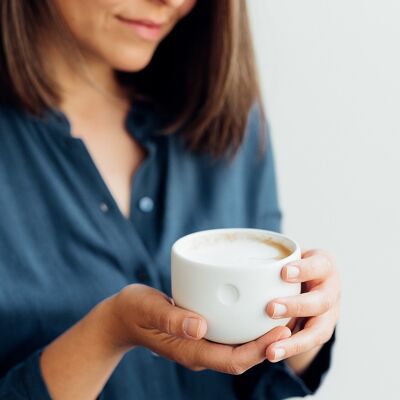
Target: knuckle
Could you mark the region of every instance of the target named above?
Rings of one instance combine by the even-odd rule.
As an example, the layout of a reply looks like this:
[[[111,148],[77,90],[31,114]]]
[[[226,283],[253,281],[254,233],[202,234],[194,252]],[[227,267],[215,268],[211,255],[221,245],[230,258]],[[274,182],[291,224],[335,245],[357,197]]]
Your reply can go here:
[[[322,275],[329,275],[333,272],[334,268],[334,262],[333,258],[330,254],[325,251],[321,250],[315,250],[310,257],[310,262],[308,268],[308,274],[311,280],[314,277],[319,277]]]
[[[200,366],[198,362],[197,363],[190,351],[187,351],[187,349],[184,349],[184,350],[180,352],[179,356],[175,358],[176,361],[188,369],[193,370],[200,368]]]
[[[293,354],[299,354],[303,352],[304,347],[302,343],[295,343],[293,346],[292,350]]]
[[[315,257],[313,266],[314,274],[319,275],[319,276],[325,273],[325,272],[327,268],[327,260],[325,256],[321,254],[317,254]]]
[[[243,366],[237,363],[229,363],[227,366],[227,372],[232,375],[239,375],[243,374],[246,370]]]
[[[307,258],[312,256],[315,252],[315,250],[311,249],[307,250],[306,250],[302,252],[302,258]]]
[[[315,342],[317,346],[321,346],[326,343],[329,339],[331,335],[329,335],[329,332],[318,332],[315,337]]]
[[[181,359],[183,360],[176,360],[178,363],[182,365],[186,368],[194,371],[196,369],[197,365],[196,365],[189,360],[185,359]]]
[[[295,303],[294,302],[293,308],[293,312],[294,316],[302,316],[304,313],[305,309],[304,304],[299,301]]]
[[[159,322],[160,326],[165,333],[170,334],[171,334],[172,325],[171,323],[171,319],[169,314],[161,314],[159,317]]]
[[[327,272],[327,275],[332,275],[334,270],[334,267],[331,261],[328,257],[325,257],[326,262],[325,263],[325,268]]]
[[[192,359],[186,359],[183,363],[184,366],[192,371],[197,371],[195,372],[202,371],[205,369],[205,368],[200,365]]]
[[[317,278],[321,276],[321,272],[324,266],[324,260],[318,255],[313,255],[310,259],[309,263],[308,264],[305,269],[305,273],[307,280],[312,280]]]
[[[190,365],[188,365],[187,368],[195,372],[199,372],[204,370],[207,369],[203,367],[198,365],[192,364]]]
[[[333,299],[329,297],[327,297],[323,299],[321,303],[321,311],[324,313],[331,309],[333,306]]]
[[[326,251],[323,251],[321,254],[323,258],[324,263],[329,273],[332,273],[335,269],[335,261],[334,256],[330,253]]]
[[[314,255],[323,256],[329,257],[330,255],[330,253],[326,250],[321,248],[317,248],[313,251]]]

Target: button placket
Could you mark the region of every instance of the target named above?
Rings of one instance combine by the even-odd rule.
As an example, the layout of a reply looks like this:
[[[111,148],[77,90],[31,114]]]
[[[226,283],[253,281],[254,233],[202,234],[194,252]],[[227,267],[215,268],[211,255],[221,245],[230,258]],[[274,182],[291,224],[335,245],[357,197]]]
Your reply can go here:
[[[150,284],[151,282],[151,277],[146,267],[142,265],[142,266],[138,268],[135,272],[135,276],[138,282],[144,284]]]

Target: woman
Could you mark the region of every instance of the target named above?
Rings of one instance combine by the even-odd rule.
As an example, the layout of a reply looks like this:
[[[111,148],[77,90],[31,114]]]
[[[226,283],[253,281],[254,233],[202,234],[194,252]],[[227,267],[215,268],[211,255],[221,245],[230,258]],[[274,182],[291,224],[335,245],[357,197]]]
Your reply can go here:
[[[219,345],[202,339],[208,326],[202,317],[174,306],[170,300],[169,251],[173,242],[182,235],[202,229],[239,226],[280,230],[280,213],[278,207],[271,145],[265,133],[248,24],[245,0],[212,1],[180,0],[2,0],[0,4],[1,34],[0,57],[0,203],[3,213],[0,223],[0,398],[9,399],[172,399],[277,399],[314,392],[328,367],[330,347],[337,318],[339,283],[334,261],[325,251],[313,250],[304,254],[301,262],[282,268],[282,278],[290,282],[303,282],[304,293],[296,297],[277,299],[266,306],[266,313],[275,318],[292,317],[291,327],[279,327],[253,342],[238,346]]]

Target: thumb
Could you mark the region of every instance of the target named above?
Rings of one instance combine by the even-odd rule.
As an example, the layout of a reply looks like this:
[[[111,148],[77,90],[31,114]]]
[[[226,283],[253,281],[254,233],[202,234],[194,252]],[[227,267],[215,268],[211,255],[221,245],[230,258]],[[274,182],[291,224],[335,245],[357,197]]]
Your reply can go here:
[[[154,298],[154,304],[152,304],[152,311],[153,309],[151,325],[155,328],[170,335],[195,340],[201,339],[205,334],[207,330],[207,322],[203,317],[193,312],[181,308],[175,305],[172,299],[170,299],[166,296],[157,296],[158,298]]]

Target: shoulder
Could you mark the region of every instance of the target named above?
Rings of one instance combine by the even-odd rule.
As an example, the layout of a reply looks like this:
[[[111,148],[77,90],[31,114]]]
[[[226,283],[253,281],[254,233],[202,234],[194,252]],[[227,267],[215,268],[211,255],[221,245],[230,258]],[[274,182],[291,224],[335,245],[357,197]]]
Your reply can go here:
[[[13,141],[15,133],[21,130],[22,116],[18,116],[18,111],[8,106],[0,105],[0,155],[3,156],[4,152],[9,152],[10,141]]]
[[[251,134],[252,132],[259,131],[263,125],[265,125],[264,117],[264,113],[262,107],[262,106],[259,102],[255,102],[250,109],[248,115],[247,131],[246,132],[247,135]]]
[[[42,116],[32,114],[20,108],[16,108],[5,105],[0,105],[0,150],[6,146],[15,146],[18,142],[20,145],[26,142],[26,138],[34,139],[34,132],[37,132],[41,130],[48,130],[52,128],[49,118],[45,112]]]
[[[13,137],[20,132],[26,130],[28,126],[28,117],[26,113],[22,110],[14,108],[4,105],[0,105],[0,144],[4,146]]]
[[[4,105],[0,104],[0,131],[2,131],[7,127],[14,122],[17,117],[17,110],[11,107]]]
[[[2,105],[0,105],[0,167],[3,171],[8,170],[20,162],[25,156],[27,147],[34,139],[34,131],[36,130],[35,117],[29,115],[22,110]]]
[[[246,128],[244,135],[243,142],[238,154],[238,158],[243,160],[247,167],[254,166],[258,166],[271,160],[272,156],[272,143],[269,123],[264,114],[261,103],[256,102],[251,108],[249,112]]]

